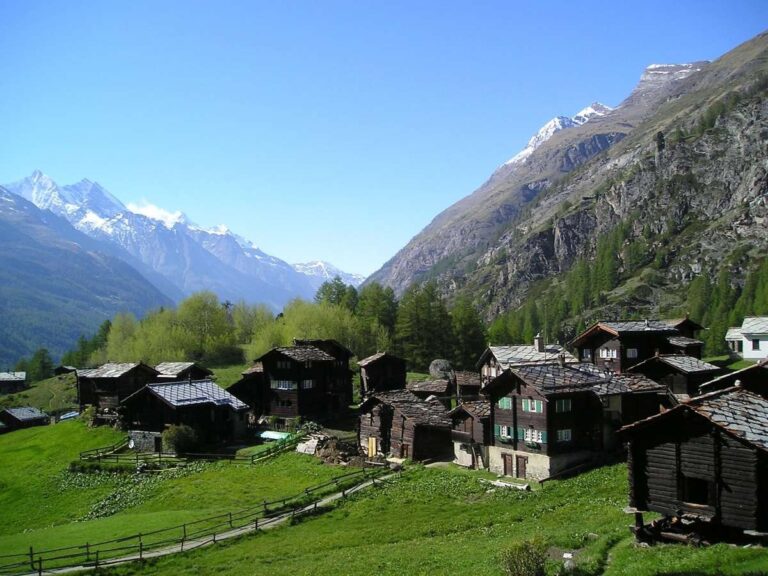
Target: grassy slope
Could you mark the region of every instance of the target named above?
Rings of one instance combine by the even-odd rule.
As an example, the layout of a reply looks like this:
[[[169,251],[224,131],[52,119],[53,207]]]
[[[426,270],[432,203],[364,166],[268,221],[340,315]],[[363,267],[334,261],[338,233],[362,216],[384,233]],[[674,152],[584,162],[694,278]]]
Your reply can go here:
[[[358,495],[326,515],[263,534],[243,538],[239,542],[146,564],[115,569],[114,574],[212,574],[221,573],[286,575],[389,574],[451,574],[496,575],[502,572],[498,557],[500,551],[514,541],[542,534],[547,538],[554,557],[560,558],[563,550],[576,550],[578,562],[588,573],[638,575],[676,572],[736,574],[768,569],[768,556],[763,549],[740,549],[722,545],[701,549],[679,546],[659,546],[647,549],[634,546],[628,527],[632,519],[621,511],[626,502],[626,472],[623,464],[594,471],[569,480],[548,483],[542,491],[526,492],[496,490],[489,493],[473,474],[456,470],[421,469],[407,473],[394,485]],[[552,574],[557,566],[553,562],[549,569]]]
[[[77,402],[76,378],[73,373],[68,375],[57,376],[38,382],[34,383],[28,388],[17,393],[6,395],[0,395],[0,408],[20,406],[30,406],[38,408],[48,413],[58,413],[78,409]]]
[[[287,496],[346,472],[338,467],[325,466],[311,457],[290,453],[253,467],[226,463],[199,465],[203,470],[170,479],[148,477],[137,484],[132,478],[112,475],[72,475],[64,472],[69,462],[77,458],[79,451],[91,447],[107,445],[122,437],[120,433],[104,428],[90,430],[78,422],[67,422],[51,427],[39,428],[7,434],[0,438],[0,503],[4,522],[0,523],[0,554],[22,552],[30,546],[49,548],[91,542],[178,525],[185,522],[231,511]],[[77,522],[94,509],[101,513],[115,511],[114,515]]]

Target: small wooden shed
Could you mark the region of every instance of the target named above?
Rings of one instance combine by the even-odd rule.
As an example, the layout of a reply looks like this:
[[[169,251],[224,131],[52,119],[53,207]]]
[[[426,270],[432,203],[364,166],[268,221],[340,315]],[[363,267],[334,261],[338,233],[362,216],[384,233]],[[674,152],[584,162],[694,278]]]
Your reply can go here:
[[[642,513],[648,511],[729,531],[768,532],[768,493],[764,488],[768,483],[768,400],[742,387],[734,387],[700,396],[660,414],[623,428],[622,435],[628,443],[629,503],[636,511],[638,528],[642,527]]]
[[[723,371],[719,367],[691,356],[676,354],[659,354],[629,368],[627,372],[642,374],[654,381],[665,386],[676,396],[686,398],[698,395],[700,385],[718,376]]]
[[[26,372],[0,372],[0,394],[8,394],[16,392],[25,388],[26,386],[26,379],[27,375]]]
[[[4,425],[1,431],[8,432],[23,428],[46,425],[50,422],[49,416],[35,407],[18,407],[16,408],[8,408],[0,411],[0,422]]]
[[[451,438],[454,446],[454,462],[462,466],[473,468],[488,468],[487,448],[491,443],[491,427],[490,423],[491,407],[490,402],[486,400],[465,401],[449,412],[452,422]]]
[[[387,352],[379,352],[358,362],[361,378],[361,395],[365,397],[373,393],[406,388],[406,361]]]

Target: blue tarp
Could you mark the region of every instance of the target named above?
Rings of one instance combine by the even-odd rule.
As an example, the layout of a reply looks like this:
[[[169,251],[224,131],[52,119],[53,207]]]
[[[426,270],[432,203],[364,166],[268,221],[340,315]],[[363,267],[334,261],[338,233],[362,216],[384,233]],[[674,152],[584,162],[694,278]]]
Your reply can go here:
[[[267,440],[281,440],[286,438],[290,436],[290,434],[285,432],[271,431],[267,430],[260,434],[260,438]]]

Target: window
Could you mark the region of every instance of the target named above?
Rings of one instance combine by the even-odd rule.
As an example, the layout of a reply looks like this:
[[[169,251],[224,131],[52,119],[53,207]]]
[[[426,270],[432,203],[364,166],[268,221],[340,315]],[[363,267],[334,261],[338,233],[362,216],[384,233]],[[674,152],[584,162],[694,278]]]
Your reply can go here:
[[[572,439],[572,429],[559,429],[556,433],[558,442],[570,442]]]
[[[523,398],[521,402],[522,404],[522,410],[525,412],[543,413],[543,402],[540,400],[538,400]]]
[[[638,357],[638,349],[636,348],[630,348],[628,349],[627,350],[627,358],[633,359]]]
[[[581,359],[587,361],[591,361],[592,356],[592,352],[590,349],[586,348],[581,350]]]
[[[758,339],[753,339],[752,342],[752,350],[760,350],[760,340]]]
[[[495,425],[495,436],[502,438],[511,438],[513,431],[512,427],[500,425]]]
[[[530,428],[526,428],[524,431],[524,440],[527,442],[534,442],[539,443],[543,442],[543,435],[541,431]]]
[[[305,361],[304,364],[305,368],[311,368],[312,366],[312,361]]]
[[[302,389],[313,389],[315,386],[314,380],[310,379],[306,379],[302,381],[301,386]]]
[[[291,367],[291,362],[288,360],[278,360],[277,363],[277,368],[280,369],[290,369]]]
[[[700,504],[704,505],[709,504],[710,490],[710,484],[707,480],[683,475],[682,490],[682,501],[694,504]]]
[[[571,405],[571,398],[565,398],[563,399],[557,399],[555,404],[556,412],[561,413],[566,412],[570,412],[572,408]]]
[[[601,348],[600,351],[600,358],[605,359],[616,359],[617,357],[617,349]]]
[[[285,380],[271,380],[271,388],[281,390],[297,390],[297,384],[295,381]]]
[[[740,353],[744,352],[743,351],[743,340],[739,340],[737,343],[737,351]]]
[[[498,400],[497,405],[498,408],[503,409],[509,410],[512,409],[512,399],[509,397],[503,397]]]

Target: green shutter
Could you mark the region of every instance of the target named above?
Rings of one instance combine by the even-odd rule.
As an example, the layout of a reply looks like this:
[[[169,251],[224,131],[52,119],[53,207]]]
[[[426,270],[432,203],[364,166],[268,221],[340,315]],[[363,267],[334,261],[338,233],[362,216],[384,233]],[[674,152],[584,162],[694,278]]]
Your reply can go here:
[[[526,412],[530,411],[529,408],[529,399],[525,398],[523,398],[522,401],[522,411]]]
[[[500,437],[501,433],[501,429],[500,425],[496,424],[494,426],[494,436],[496,437]]]
[[[547,431],[542,431],[541,436],[542,434],[542,443],[546,444],[547,442]]]
[[[525,428],[521,427],[517,428],[517,439],[521,441],[524,440],[525,436]]]

